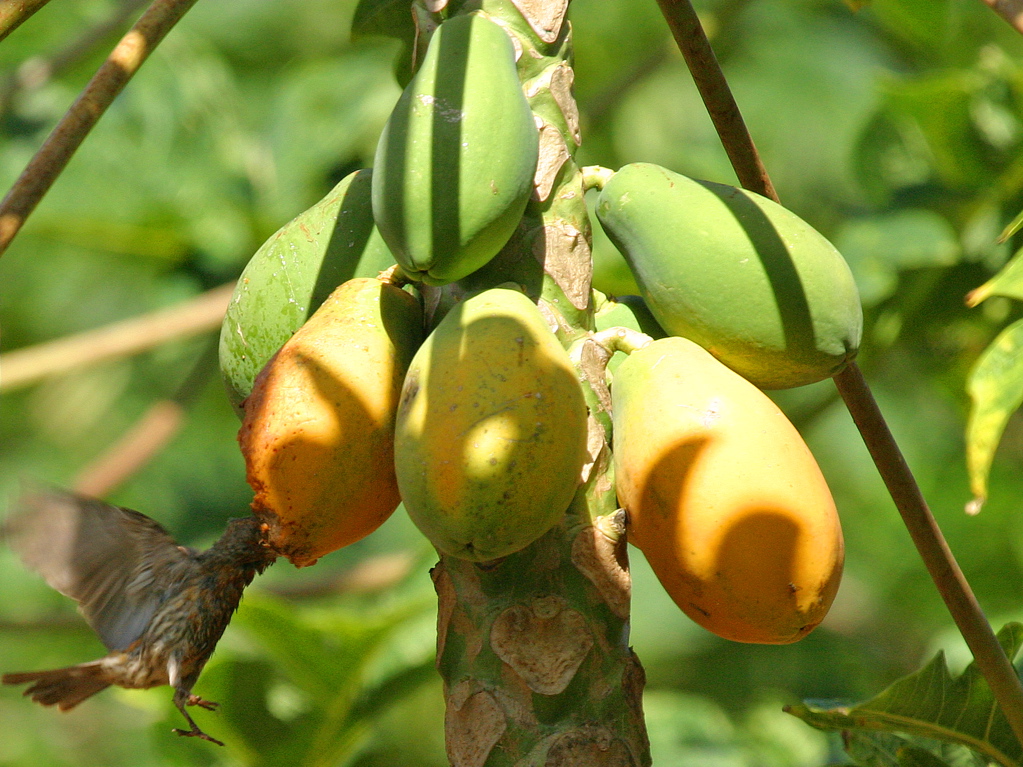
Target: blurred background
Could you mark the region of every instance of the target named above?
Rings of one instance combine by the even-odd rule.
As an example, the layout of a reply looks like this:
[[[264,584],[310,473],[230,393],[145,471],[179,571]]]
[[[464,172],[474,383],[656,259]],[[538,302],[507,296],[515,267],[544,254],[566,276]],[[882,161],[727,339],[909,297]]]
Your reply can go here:
[[[997,234],[1023,207],[1023,39],[978,0],[703,0],[698,9],[783,202],[833,240],[852,265],[865,304],[866,324],[860,363],[955,553],[995,627],[1023,615],[1023,418],[1012,418],[993,466],[989,503],[971,518],[962,436],[969,404],[964,383],[973,363],[1002,327],[1021,316],[1019,305],[1000,297],[968,310],[962,298],[1005,264],[1016,244],[996,245]],[[0,354],[180,303],[234,279],[263,240],[352,171],[371,163],[377,135],[399,91],[391,72],[398,44],[384,39],[350,42],[354,0],[208,0],[188,13],[114,104],[0,261]],[[66,715],[33,705],[15,688],[0,688],[0,765],[386,765],[445,766],[441,688],[432,668],[435,609],[429,576],[431,549],[400,510],[379,532],[301,572],[283,560],[255,583],[195,691],[222,704],[219,713],[197,712],[199,725],[228,744],[224,750],[170,733],[180,722],[168,688],[105,691]],[[783,713],[780,706],[808,697],[863,700],[945,648],[957,669],[969,660],[836,393],[827,382],[776,395],[813,449],[835,494],[847,538],[847,572],[833,610],[821,627],[796,646],[762,647],[721,641],[688,621],[662,591],[634,549],[633,643],[648,673],[646,707],[655,764],[710,767],[813,767],[842,761],[838,742]],[[207,546],[252,500],[234,437],[239,426],[208,353],[217,334],[205,333],[28,383],[0,384],[0,498],[10,498],[24,475],[67,486],[95,477],[95,463],[158,402],[178,398],[185,415],[167,448],[108,494],[110,500],[154,516],[184,544]],[[577,94],[583,119],[582,165],[651,161],[700,178],[737,183],[654,0],[573,0]],[[58,0],[42,10],[0,45],[0,187],[7,188],[143,4],[111,0]],[[0,671],[63,666],[99,657],[104,651],[69,602],[24,570],[7,550],[0,551]],[[617,295],[636,292],[623,263],[596,232],[597,287]]]

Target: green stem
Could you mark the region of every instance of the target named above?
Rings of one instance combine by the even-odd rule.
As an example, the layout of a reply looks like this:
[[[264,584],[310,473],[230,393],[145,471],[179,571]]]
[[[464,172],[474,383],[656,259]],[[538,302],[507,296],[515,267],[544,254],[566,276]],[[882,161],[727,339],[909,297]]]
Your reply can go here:
[[[876,403],[858,367],[852,363],[833,379],[898,509],[915,545],[947,607],[1018,739],[1023,743],[1023,686],[984,615],[968,582],[955,559]]]
[[[858,367],[853,363],[834,378],[837,388],[852,416],[930,574],[1017,738],[1023,743],[1023,686],[980,608],[966,579],[953,556]],[[739,180],[744,187],[778,201],[777,195],[759,156],[690,0],[657,0],[684,56]]]
[[[598,165],[592,166],[585,166],[581,168],[582,180],[584,192],[591,189],[602,190],[607,182],[615,171]]]
[[[592,340],[604,347],[611,355],[619,351],[629,355],[654,341],[650,336],[632,329],[623,327],[612,327],[592,335]]]

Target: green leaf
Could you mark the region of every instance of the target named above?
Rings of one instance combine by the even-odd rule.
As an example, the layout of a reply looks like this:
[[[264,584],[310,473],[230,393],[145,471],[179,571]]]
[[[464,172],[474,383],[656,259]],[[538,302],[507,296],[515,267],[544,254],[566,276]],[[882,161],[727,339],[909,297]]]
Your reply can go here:
[[[804,704],[788,707],[787,711],[817,728],[906,734],[966,746],[1003,767],[1020,767],[1023,749],[996,703],[989,687],[973,662],[959,677],[951,677],[942,651],[921,670],[899,680],[872,700],[850,707]],[[1013,659],[1023,644],[1023,623],[1009,623],[999,632],[998,638],[1009,657]],[[879,757],[868,759],[851,753],[852,757],[867,765],[889,765]],[[898,758],[897,751],[902,745],[887,741],[891,751]]]
[[[915,746],[908,745],[900,748],[896,753],[900,767],[951,767],[948,762],[942,759],[925,749]]]
[[[1008,419],[1023,403],[1023,320],[1018,320],[1003,330],[981,355],[971,372],[967,385],[972,404],[966,430],[967,464],[969,469],[971,489],[975,497],[968,507],[968,512],[977,513],[987,496],[987,480],[994,455]]]
[[[351,718],[358,721],[371,720],[390,707],[404,698],[425,683],[435,678],[437,672],[433,658],[414,667],[404,669],[392,675],[376,686],[366,689],[352,707]]]
[[[843,732],[843,740],[846,751],[859,767],[988,767],[988,760],[965,746],[906,735],[885,732],[861,730]]]
[[[995,276],[979,287],[967,294],[966,301],[968,305],[972,307],[977,305],[990,296],[997,295],[1023,300],[1023,250],[1020,250]]]
[[[1012,236],[1023,226],[1023,211],[1021,211],[1005,228],[1000,234],[998,238],[999,243],[1007,241]]]

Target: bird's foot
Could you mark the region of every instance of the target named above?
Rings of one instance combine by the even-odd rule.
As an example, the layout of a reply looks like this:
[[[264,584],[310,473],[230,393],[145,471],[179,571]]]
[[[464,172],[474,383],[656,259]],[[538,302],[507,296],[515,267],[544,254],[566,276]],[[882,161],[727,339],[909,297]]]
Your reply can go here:
[[[216,739],[206,734],[197,727],[193,725],[192,730],[185,730],[176,728],[172,731],[180,736],[189,737],[197,737],[217,745],[222,746],[226,745],[221,741]]]
[[[220,703],[206,700],[194,694],[190,694],[186,701],[186,705],[193,706],[197,706],[212,711],[217,709]]]

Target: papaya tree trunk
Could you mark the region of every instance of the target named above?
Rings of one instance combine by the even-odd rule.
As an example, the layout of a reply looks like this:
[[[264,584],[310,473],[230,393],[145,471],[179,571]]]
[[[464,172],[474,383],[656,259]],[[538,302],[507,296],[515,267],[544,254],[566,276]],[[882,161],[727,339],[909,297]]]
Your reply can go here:
[[[426,290],[427,310],[458,300],[465,293],[515,281],[534,298],[575,361],[589,406],[588,458],[576,496],[561,523],[524,550],[497,561],[480,564],[442,555],[432,574],[439,601],[437,667],[443,679],[446,704],[445,732],[448,757],[453,767],[543,766],[637,767],[651,763],[642,710],[643,669],[629,645],[630,582],[622,512],[617,509],[610,447],[610,400],[604,377],[605,351],[585,336],[593,327],[591,238],[581,173],[573,158],[580,141],[578,113],[572,92],[571,31],[565,16],[569,0],[416,0],[417,51],[426,49],[422,39],[445,16],[478,11],[487,14],[510,34],[517,50],[519,75],[541,134],[535,193],[511,241],[489,265],[452,286]],[[495,126],[494,141],[500,141],[500,126]]]

